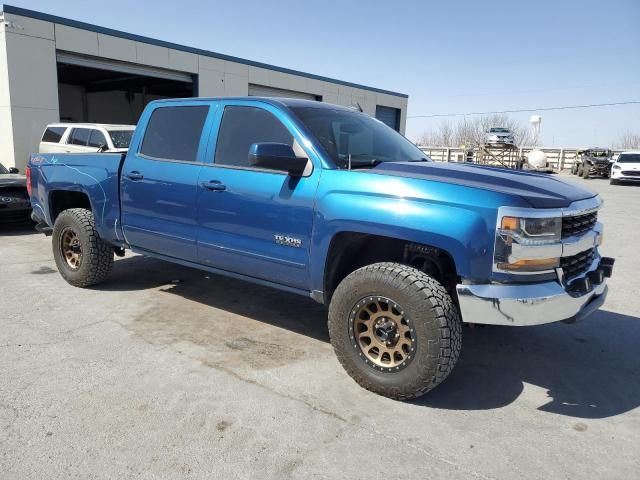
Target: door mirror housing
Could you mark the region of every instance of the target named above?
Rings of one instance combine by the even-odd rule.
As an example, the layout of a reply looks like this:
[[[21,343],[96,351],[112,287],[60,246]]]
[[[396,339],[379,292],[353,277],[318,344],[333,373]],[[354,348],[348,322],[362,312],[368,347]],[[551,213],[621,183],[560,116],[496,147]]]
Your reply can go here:
[[[251,145],[248,156],[250,165],[260,168],[286,172],[291,176],[302,176],[305,170],[309,160],[304,157],[297,157],[292,146],[282,143],[262,142],[264,143],[255,143]]]
[[[109,150],[109,146],[106,144],[100,144],[98,150],[100,152],[105,152]]]
[[[19,173],[19,169],[15,167],[10,167],[9,169],[9,173],[12,174],[17,174]]]

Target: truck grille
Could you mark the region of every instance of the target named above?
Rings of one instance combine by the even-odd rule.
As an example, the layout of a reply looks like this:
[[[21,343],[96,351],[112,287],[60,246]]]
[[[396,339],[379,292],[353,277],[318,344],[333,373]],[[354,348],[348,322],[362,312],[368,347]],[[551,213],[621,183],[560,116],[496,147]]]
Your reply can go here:
[[[593,260],[595,252],[594,248],[590,249],[570,257],[562,257],[560,260],[560,266],[563,270],[564,276],[567,279],[571,279],[586,272],[590,266]]]
[[[566,238],[583,234],[593,228],[597,220],[597,211],[588,214],[564,217],[562,220],[562,238]]]
[[[640,176],[640,171],[624,171],[625,170],[621,171],[622,176],[623,175],[630,176]]]

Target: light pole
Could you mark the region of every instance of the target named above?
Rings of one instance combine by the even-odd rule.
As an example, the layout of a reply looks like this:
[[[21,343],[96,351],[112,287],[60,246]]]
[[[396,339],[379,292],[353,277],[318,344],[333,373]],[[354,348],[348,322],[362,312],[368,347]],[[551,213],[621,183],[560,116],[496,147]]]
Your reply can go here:
[[[539,115],[532,115],[530,118],[530,123],[532,124],[534,131],[534,145],[532,146],[536,147],[539,140],[540,131],[542,119],[543,118]]]

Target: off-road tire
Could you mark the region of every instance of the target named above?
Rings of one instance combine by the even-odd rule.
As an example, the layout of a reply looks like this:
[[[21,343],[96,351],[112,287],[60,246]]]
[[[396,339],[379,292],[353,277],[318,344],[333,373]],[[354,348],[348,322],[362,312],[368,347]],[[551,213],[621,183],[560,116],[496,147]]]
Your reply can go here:
[[[52,236],[52,246],[54,258],[58,269],[63,278],[71,285],[79,287],[86,287],[98,284],[104,281],[109,274],[113,264],[113,247],[102,240],[95,229],[94,218],[91,211],[83,208],[73,208],[61,212],[55,220]],[[61,243],[62,233],[71,229],[78,238],[82,256],[78,267],[74,269],[70,266],[62,252]]]
[[[576,175],[578,171],[578,167],[577,163],[574,163],[571,168],[571,173],[572,175]]]
[[[341,364],[352,378],[362,387],[378,394],[398,400],[407,400],[422,396],[442,382],[452,371],[460,354],[462,338],[461,320],[458,309],[444,287],[437,281],[422,271],[398,263],[377,263],[356,270],[344,279],[334,292],[329,309],[329,332],[333,348]],[[378,295],[393,299],[406,313],[415,331],[416,345],[413,357],[406,367],[394,372],[382,372],[366,363],[359,346],[354,343],[349,331],[350,317],[361,300]]]
[[[584,180],[589,179],[589,175],[590,167],[588,166],[582,168],[581,175]]]

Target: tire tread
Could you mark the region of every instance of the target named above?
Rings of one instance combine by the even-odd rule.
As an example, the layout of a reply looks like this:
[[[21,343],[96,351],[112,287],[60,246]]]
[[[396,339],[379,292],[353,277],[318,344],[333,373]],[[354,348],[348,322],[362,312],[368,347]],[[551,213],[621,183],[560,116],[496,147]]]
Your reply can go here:
[[[65,223],[74,222],[79,225],[82,230],[89,237],[89,248],[87,253],[83,252],[83,261],[89,260],[90,268],[86,269],[81,275],[65,275],[65,271],[58,264],[58,269],[67,282],[78,287],[87,287],[101,283],[108,277],[113,265],[113,250],[112,246],[100,238],[95,228],[93,213],[89,210],[82,208],[71,208],[60,213],[54,225],[54,243],[53,247],[56,263],[65,262],[60,256],[56,243],[56,232],[63,228]]]
[[[364,388],[397,400],[408,400],[422,396],[442,382],[452,371],[460,354],[462,343],[461,321],[457,307],[446,290],[438,281],[421,271],[406,265],[389,262],[368,265],[352,273],[338,286],[330,307],[329,328],[332,344],[338,359],[349,375]],[[342,338],[337,338],[344,318],[337,318],[336,313],[332,307],[337,296],[343,293],[341,287],[346,281],[345,288],[357,277],[364,278],[379,275],[384,278],[400,281],[404,289],[412,290],[421,295],[423,299],[431,304],[431,308],[438,326],[439,338],[428,339],[427,342],[439,342],[438,355],[426,364],[420,365],[421,374],[401,388],[390,389],[383,385],[374,382],[350,361],[348,350],[352,346]],[[413,361],[420,361],[420,357],[416,357]]]

